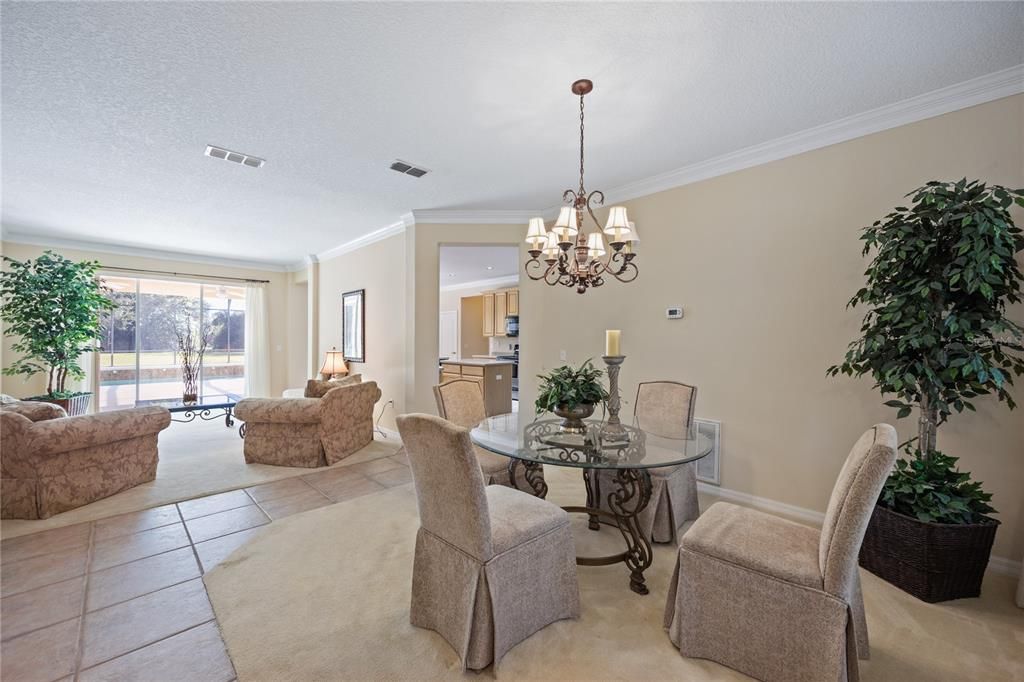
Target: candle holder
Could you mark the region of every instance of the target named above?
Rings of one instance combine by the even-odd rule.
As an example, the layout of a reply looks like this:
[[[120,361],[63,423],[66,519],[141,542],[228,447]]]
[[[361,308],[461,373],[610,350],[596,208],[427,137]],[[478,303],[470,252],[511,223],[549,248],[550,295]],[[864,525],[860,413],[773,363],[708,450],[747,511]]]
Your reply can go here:
[[[603,439],[611,441],[620,441],[629,439],[627,430],[622,425],[618,415],[621,407],[618,384],[618,377],[621,366],[626,358],[622,355],[601,356],[606,365],[609,379],[609,395],[607,406],[609,415],[607,420],[601,427],[600,434]]]

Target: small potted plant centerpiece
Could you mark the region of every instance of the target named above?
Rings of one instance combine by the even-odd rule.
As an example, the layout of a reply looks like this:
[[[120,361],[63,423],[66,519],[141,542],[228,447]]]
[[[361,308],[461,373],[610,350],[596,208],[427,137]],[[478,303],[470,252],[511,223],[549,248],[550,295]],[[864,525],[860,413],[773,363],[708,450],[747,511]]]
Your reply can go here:
[[[95,261],[74,262],[49,250],[34,260],[20,261],[4,256],[3,261],[8,268],[0,273],[0,317],[6,325],[5,334],[18,337],[11,349],[24,355],[2,370],[5,375],[24,375],[28,377],[41,373],[47,373],[47,394],[28,398],[58,404],[72,417],[88,412],[92,393],[68,390],[67,379],[83,379],[86,375],[79,363],[81,354],[94,350],[102,335],[101,314],[116,307],[109,297],[110,292],[96,276],[101,265]]]
[[[537,414],[549,411],[562,418],[561,431],[568,433],[585,433],[583,420],[592,415],[597,404],[607,399],[609,394],[600,381],[603,371],[594,367],[589,359],[577,368],[567,365],[559,367],[546,374],[537,375],[541,381],[535,405]]]
[[[863,231],[864,254],[877,251],[866,273],[867,281],[848,304],[869,306],[858,338],[850,344],[844,362],[828,369],[828,375],[871,376],[883,394],[896,396],[884,404],[898,410],[897,419],[919,410],[917,436],[906,442],[906,458],[900,460],[886,482],[866,533],[860,556],[861,566],[928,603],[978,595],[998,524],[991,516],[990,496],[969,474],[956,469],[957,458],[938,451],[935,431],[954,413],[976,409],[972,402],[977,396],[992,395],[1012,409],[1016,406],[1009,390],[1014,376],[1024,373],[1024,327],[1004,316],[1008,304],[1020,302],[1023,275],[1014,255],[1024,250],[1022,231],[1014,225],[1009,210],[1014,203],[1024,206],[1024,191],[962,180],[958,182],[930,182],[910,194],[912,206],[899,208]]]

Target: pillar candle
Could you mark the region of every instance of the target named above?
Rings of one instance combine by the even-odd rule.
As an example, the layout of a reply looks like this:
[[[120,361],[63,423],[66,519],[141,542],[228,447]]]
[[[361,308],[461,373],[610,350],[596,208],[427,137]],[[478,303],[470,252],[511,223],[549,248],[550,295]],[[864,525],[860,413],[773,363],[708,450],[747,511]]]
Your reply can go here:
[[[620,355],[620,344],[621,330],[606,330],[606,343],[605,356],[616,356]]]

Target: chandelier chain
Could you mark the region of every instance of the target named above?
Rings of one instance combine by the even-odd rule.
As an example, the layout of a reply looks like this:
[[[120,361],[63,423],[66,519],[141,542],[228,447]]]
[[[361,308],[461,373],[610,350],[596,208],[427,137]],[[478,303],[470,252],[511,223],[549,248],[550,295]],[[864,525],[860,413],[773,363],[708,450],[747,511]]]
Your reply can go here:
[[[584,185],[584,96],[580,94],[580,176],[579,195],[583,196],[585,192]]]

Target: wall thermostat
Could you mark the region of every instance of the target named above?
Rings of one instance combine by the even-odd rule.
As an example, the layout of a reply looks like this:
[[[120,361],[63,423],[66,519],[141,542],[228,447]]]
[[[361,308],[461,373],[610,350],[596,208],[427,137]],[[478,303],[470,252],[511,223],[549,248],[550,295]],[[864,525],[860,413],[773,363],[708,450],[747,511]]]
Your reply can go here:
[[[675,306],[673,307],[668,307],[666,310],[666,317],[669,319],[679,319],[683,318],[683,308],[680,306]]]

